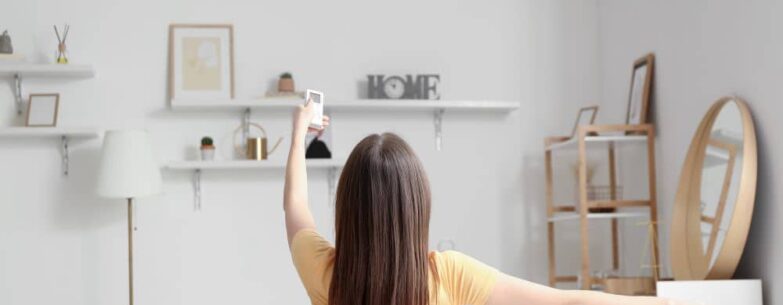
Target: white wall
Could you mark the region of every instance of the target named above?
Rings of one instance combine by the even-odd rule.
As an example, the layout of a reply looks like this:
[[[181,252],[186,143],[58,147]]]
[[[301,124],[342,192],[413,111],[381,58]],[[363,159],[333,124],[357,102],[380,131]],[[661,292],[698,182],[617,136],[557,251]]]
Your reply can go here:
[[[98,1],[14,0],[5,2],[0,13],[0,28],[9,28],[17,51],[35,61],[50,60],[56,44],[50,25],[71,23],[69,42],[71,63],[92,63],[98,72],[95,79],[59,83],[46,80],[25,80],[25,92],[61,92],[60,125],[110,128],[145,128],[151,132],[160,162],[181,159],[192,152],[201,136],[211,134],[224,154],[230,146],[227,136],[239,122],[239,114],[170,112],[165,99],[167,27],[171,22],[233,23],[235,28],[236,87],[238,97],[260,96],[279,72],[292,71],[299,87],[320,88],[332,98],[356,98],[357,82],[369,73],[441,73],[443,99],[519,99],[522,109],[510,115],[446,113],[444,151],[435,152],[431,114],[387,113],[333,114],[335,155],[344,157],[358,140],[368,133],[392,130],[407,138],[422,158],[433,184],[434,210],[431,245],[448,238],[456,241],[456,248],[510,273],[542,282],[546,277],[541,155],[542,136],[567,129],[560,121],[564,105],[598,97],[595,31],[595,2],[493,0],[489,1],[398,1],[390,4],[363,1]],[[203,175],[204,211],[193,213],[190,174],[165,172],[164,195],[138,200],[136,242],[136,295],[138,304],[214,304],[308,303],[289,260],[283,230],[281,203],[282,171],[261,173],[207,172]],[[122,202],[97,198],[93,191],[100,140],[71,144],[71,177],[61,177],[57,141],[0,140],[0,281],[0,304],[105,304],[121,302],[126,298],[126,254],[125,207]],[[328,202],[325,172],[310,173],[311,204],[323,234],[332,235],[332,205]],[[252,120],[263,123],[270,135],[287,137],[290,131],[287,113],[255,113]],[[0,124],[17,125],[10,86],[0,86]],[[285,151],[273,153],[272,159],[285,159]]]
[[[756,206],[749,240],[737,274],[740,278],[760,278],[764,280],[765,300],[767,304],[782,304],[783,298],[779,292],[783,286],[783,263],[780,259],[779,239],[776,233],[781,231],[780,219],[783,215],[778,203],[783,199],[778,187],[783,169],[775,156],[783,156],[783,148],[774,133],[782,128],[779,116],[783,94],[780,84],[780,72],[783,67],[783,41],[779,34],[783,22],[779,17],[783,11],[783,3],[776,1],[728,1],[680,1],[604,0],[598,2],[600,47],[602,67],[602,114],[605,118],[619,122],[624,121],[630,72],[632,61],[646,52],[656,52],[655,96],[652,106],[658,132],[658,196],[661,207],[663,250],[668,251],[668,227],[682,163],[696,127],[712,102],[722,95],[737,94],[748,101],[754,116],[758,141],[759,171]]]

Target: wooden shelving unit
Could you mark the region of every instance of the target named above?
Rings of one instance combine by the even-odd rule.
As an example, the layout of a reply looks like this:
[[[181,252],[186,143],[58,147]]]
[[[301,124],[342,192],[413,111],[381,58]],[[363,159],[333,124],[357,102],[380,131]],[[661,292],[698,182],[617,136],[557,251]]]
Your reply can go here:
[[[592,283],[602,283],[603,279],[591,277],[588,226],[591,220],[605,219],[611,221],[612,266],[615,270],[619,269],[620,261],[618,246],[618,220],[625,218],[649,218],[651,237],[651,264],[655,281],[659,275],[659,258],[657,238],[657,215],[654,141],[655,137],[653,126],[645,123],[645,125],[589,125],[579,126],[576,137],[548,137],[545,141],[546,190],[549,272],[549,284],[553,287],[562,282],[578,282],[581,278],[581,289],[591,289]],[[617,195],[615,147],[621,143],[644,145],[647,151],[649,200],[620,200]],[[578,221],[580,226],[581,269],[578,275],[557,276],[555,249],[555,223],[562,221]],[[578,182],[579,202],[571,205],[556,205],[554,201],[553,160],[553,151],[577,150],[578,154]],[[610,196],[609,200],[589,200],[587,180],[587,150],[603,150],[607,152],[609,167],[609,184]],[[622,211],[623,208],[642,207],[648,208],[648,212]],[[596,209],[610,209],[610,212],[590,212]]]

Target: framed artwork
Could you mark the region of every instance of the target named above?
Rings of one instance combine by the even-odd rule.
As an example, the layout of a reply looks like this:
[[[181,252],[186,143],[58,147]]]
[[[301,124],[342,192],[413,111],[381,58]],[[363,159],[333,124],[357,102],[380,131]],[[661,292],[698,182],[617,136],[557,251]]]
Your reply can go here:
[[[26,122],[26,126],[33,127],[52,127],[56,126],[59,106],[59,94],[30,94]]]
[[[580,109],[575,122],[572,132],[571,136],[576,137],[577,135],[578,127],[582,125],[589,125],[593,124],[597,115],[598,110],[598,106],[590,106],[588,107],[584,107]]]
[[[635,125],[648,123],[648,116],[654,67],[654,54],[648,54],[634,62],[632,73],[626,120],[626,124],[631,125]]]
[[[234,98],[233,25],[187,24],[171,24],[169,28],[169,96],[171,100],[197,101]]]

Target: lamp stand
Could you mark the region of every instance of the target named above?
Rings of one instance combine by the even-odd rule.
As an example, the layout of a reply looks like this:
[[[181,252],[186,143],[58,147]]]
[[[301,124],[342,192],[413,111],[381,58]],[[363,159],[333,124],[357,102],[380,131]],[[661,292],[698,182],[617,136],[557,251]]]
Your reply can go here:
[[[133,207],[132,198],[127,198],[128,224],[128,260],[129,282],[129,305],[134,305],[133,297],[134,299],[133,286],[133,217],[132,215],[133,211]]]

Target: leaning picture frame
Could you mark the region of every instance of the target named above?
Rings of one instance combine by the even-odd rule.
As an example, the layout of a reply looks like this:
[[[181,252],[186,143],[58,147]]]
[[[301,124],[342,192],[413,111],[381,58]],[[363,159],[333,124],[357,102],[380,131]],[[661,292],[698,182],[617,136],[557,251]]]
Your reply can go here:
[[[626,125],[637,125],[649,123],[649,113],[654,67],[654,54],[650,53],[636,60],[633,65],[626,117]]]
[[[56,127],[59,109],[59,94],[55,93],[51,93],[49,94],[30,94],[28,104],[25,126],[30,127]]]
[[[579,134],[577,134],[579,126],[586,125],[592,125],[594,122],[598,112],[599,106],[587,106],[589,107],[584,107],[579,110],[577,117],[572,130],[571,137],[575,138]]]
[[[233,26],[229,24],[170,24],[169,29],[168,80],[169,90],[169,98],[172,104],[197,104],[201,102],[219,100],[229,100],[234,98]]]

